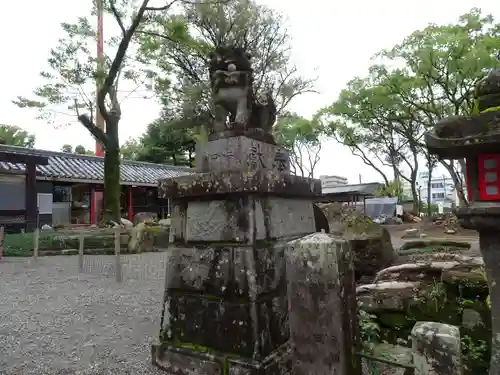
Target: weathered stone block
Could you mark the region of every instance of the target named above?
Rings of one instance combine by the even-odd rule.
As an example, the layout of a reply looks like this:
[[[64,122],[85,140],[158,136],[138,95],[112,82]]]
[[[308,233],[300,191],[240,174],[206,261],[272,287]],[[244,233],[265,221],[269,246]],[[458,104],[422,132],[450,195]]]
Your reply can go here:
[[[225,200],[195,201],[184,204],[174,202],[173,210],[172,241],[177,243],[194,242],[233,242],[248,243],[253,241],[297,237],[314,232],[315,226],[313,206],[310,200],[304,199],[254,196],[245,198],[241,195]]]
[[[168,250],[168,267],[165,284],[167,290],[179,290],[192,293],[201,293],[220,298],[228,296],[248,299],[262,295],[284,290],[286,286],[285,273],[284,246],[280,245],[255,248],[250,247],[172,248]]]
[[[248,239],[248,231],[249,209],[248,200],[241,197],[230,200],[222,200],[200,201],[189,202],[187,206],[186,219],[186,241],[244,241]]]
[[[354,349],[357,329],[354,271],[348,242],[338,237],[322,233],[315,233],[290,243],[286,253],[290,326],[290,332],[292,345],[293,371],[294,375],[325,374],[352,375],[361,373],[350,347]]]
[[[274,170],[281,173],[289,173],[290,169],[289,154],[286,150],[276,145],[242,136],[237,136],[233,137],[223,138],[196,145],[196,168],[198,172],[239,170],[244,169],[267,169]]]
[[[223,375],[224,371],[224,363],[206,355],[205,358],[199,356],[199,354],[188,349],[177,349],[164,344],[152,345],[152,356],[153,364],[164,370],[169,374],[184,375]]]
[[[411,337],[413,353],[413,359],[415,367],[415,375],[463,375],[463,368],[461,354],[461,345],[459,328],[455,326],[433,322],[417,322],[414,327],[411,333]]]
[[[288,375],[292,374],[291,357],[291,352],[288,345],[285,345],[261,363],[257,364],[250,362],[246,362],[233,359],[228,359],[228,368],[227,375]]]
[[[248,301],[229,301],[209,296],[183,295],[179,293],[171,293],[168,299],[168,313],[169,319],[168,328],[161,341],[170,341],[173,345],[177,343],[206,349],[212,351],[218,351],[248,358],[252,357],[254,347],[253,330],[257,328],[252,318],[252,304]]]
[[[256,207],[262,207],[264,218],[264,225],[268,219],[269,225],[268,232],[265,236],[257,234],[257,239],[272,238],[280,238],[292,236],[299,236],[315,232],[315,224],[313,206],[311,200],[297,199],[291,199],[272,197],[260,199],[260,204]]]
[[[219,195],[223,195],[225,199],[228,194],[244,193],[245,194],[270,194],[283,197],[306,198],[311,199],[321,195],[321,183],[319,180],[284,174],[271,170],[237,170],[233,171],[199,173],[192,175],[188,175],[170,179],[161,180],[159,184],[159,193],[160,197],[173,199],[180,198],[199,197],[203,196],[215,199]]]
[[[168,266],[165,283],[165,300],[161,341],[175,347],[191,346],[208,350],[229,354],[248,362],[263,360],[288,342],[289,336],[284,253],[284,244],[277,244],[260,247],[243,246],[237,247],[227,246],[216,247],[170,248],[169,253]]]
[[[225,353],[246,363],[256,361],[260,362],[284,345],[289,340],[288,321],[288,308],[286,296],[264,296],[255,301],[235,300],[230,301],[209,296],[189,295],[183,295],[179,293],[169,293],[166,306],[167,312],[161,342],[170,344],[173,348],[193,347],[211,352]]]

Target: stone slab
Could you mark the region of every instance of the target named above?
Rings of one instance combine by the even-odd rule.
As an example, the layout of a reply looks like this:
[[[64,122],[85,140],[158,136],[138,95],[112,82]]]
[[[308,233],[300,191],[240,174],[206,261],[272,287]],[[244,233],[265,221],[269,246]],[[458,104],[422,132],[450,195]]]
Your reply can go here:
[[[226,242],[251,243],[255,241],[297,237],[315,232],[314,210],[310,199],[284,198],[271,196],[267,197],[250,196],[250,197],[237,196],[226,199],[190,201],[182,204],[173,200],[172,211],[172,226],[171,231],[172,235],[171,243],[202,242]]]
[[[266,357],[260,360],[239,358],[237,357],[228,357],[223,354],[211,353],[203,353],[201,355],[193,350],[176,348],[175,346],[164,344],[153,344],[151,352],[153,365],[157,366],[169,374],[182,375],[291,375],[291,354],[289,345],[285,344]]]
[[[191,293],[208,295],[214,298],[224,298],[228,296],[242,300],[256,300],[265,295],[284,295],[286,286],[284,248],[284,244],[280,243],[269,247],[254,248],[249,246],[233,247],[228,246],[179,248],[171,247],[166,252],[168,258],[165,285],[167,291],[171,290],[180,291],[187,294]]]
[[[151,349],[152,359],[152,364],[167,372],[167,374],[184,375],[223,375],[224,371],[224,363],[213,358],[198,356],[197,353],[190,353],[189,350],[177,350],[177,349],[164,344],[153,344]]]
[[[240,170],[236,171],[214,172],[201,173],[162,180],[159,182],[159,197],[166,198],[213,197],[216,200],[215,196],[240,193],[266,194],[284,197],[294,197],[313,198],[321,195],[321,184],[320,180],[285,174],[270,170]]]
[[[213,133],[208,135],[208,141],[211,141],[219,139],[240,136],[244,136],[253,139],[272,144],[276,144],[275,140],[273,135],[265,132],[262,128],[254,128],[242,129],[235,127],[231,127],[223,132]]]
[[[234,359],[228,359],[228,375],[292,375],[292,368],[291,351],[289,345],[287,344],[282,347],[260,362],[245,362]]]
[[[187,203],[186,214],[186,228],[185,241],[229,241],[244,242],[248,241],[250,235],[248,226],[249,214],[248,200],[241,197],[230,200],[195,201]]]
[[[268,233],[265,235],[261,235],[257,232],[257,239],[268,239],[281,238],[293,236],[301,236],[315,232],[315,223],[313,206],[311,200],[299,199],[291,199],[276,197],[259,200],[263,206],[264,218],[269,221],[268,228]]]
[[[273,170],[277,172],[289,174],[290,168],[289,153],[285,149],[273,144],[261,141],[244,136],[236,136],[234,137],[222,138],[210,141],[203,144],[199,142],[196,146],[196,170],[199,172],[214,172],[246,169],[255,170]]]

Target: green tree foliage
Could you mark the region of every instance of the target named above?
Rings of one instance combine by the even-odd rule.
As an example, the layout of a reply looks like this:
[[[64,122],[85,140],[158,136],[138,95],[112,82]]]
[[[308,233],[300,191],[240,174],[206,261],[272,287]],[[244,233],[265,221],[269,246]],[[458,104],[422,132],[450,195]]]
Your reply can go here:
[[[444,25],[431,24],[423,30],[416,31],[391,49],[381,51],[377,56],[379,63],[372,66],[368,77],[353,79],[335,103],[320,112],[320,117],[328,126],[331,134],[340,142],[346,145],[367,164],[380,172],[386,184],[390,181],[379,166],[384,165],[394,167],[402,162],[410,171],[409,176],[400,176],[411,184],[413,199],[417,202],[415,184],[421,154],[429,165],[429,157],[423,143],[423,133],[446,116],[469,114],[472,108],[472,93],[475,82],[497,63],[498,46],[500,42],[500,25],[496,23],[491,15],[483,15],[479,9],[474,9],[460,17],[456,24]],[[466,204],[466,199],[463,193],[463,160],[458,163],[442,160],[441,164],[449,171],[455,183],[461,203]]]
[[[127,51],[140,24],[153,16],[156,11],[167,12],[177,1],[170,2],[162,7],[148,7],[149,0],[143,0],[138,4],[132,0],[106,0],[104,4],[105,19],[114,20],[120,29],[120,35],[109,38],[105,44],[105,51],[113,51],[98,62],[94,55],[97,33],[88,17],[80,16],[75,23],[62,23],[61,26],[66,36],[60,39],[56,47],[50,50],[47,69],[40,74],[47,82],[33,91],[34,99],[19,97],[13,102],[20,107],[37,109],[40,117],[56,125],[61,116],[64,124],[68,123],[67,119],[77,119],[102,145],[105,151],[104,170],[104,207],[106,216],[115,221],[120,220],[120,155],[118,125],[121,117],[121,110],[118,85],[120,77],[135,83],[136,88],[144,84],[146,78],[151,76],[150,70],[146,69],[133,58],[127,58]],[[104,131],[95,124],[94,114],[96,107],[106,126]],[[97,10],[95,0],[92,11],[93,17]],[[99,90],[93,95],[97,81]]]
[[[81,145],[77,145],[74,150],[75,155],[76,154],[83,155],[95,155],[94,151],[90,150],[88,150],[83,146]]]
[[[141,142],[136,139],[129,138],[121,147],[120,150],[121,155],[124,160],[137,160],[142,147]]]
[[[77,17],[76,22],[61,22],[61,29],[63,36],[49,52],[46,69],[40,72],[40,76],[45,79],[45,83],[34,89],[32,98],[18,97],[13,102],[22,108],[28,108],[35,109],[39,118],[57,126],[68,125],[78,121],[78,115],[86,114],[93,123],[96,111],[96,81],[103,82],[107,72],[111,67],[113,60],[113,53],[117,51],[123,36],[111,36],[104,40],[104,56],[101,68],[95,51],[96,49],[97,31],[93,21],[97,10],[95,1],[90,15]],[[112,97],[106,99],[106,106],[108,110],[120,100],[118,84],[120,78],[134,83],[133,90],[141,89],[147,73],[146,69],[133,58],[129,58],[125,56],[118,70],[113,87]],[[117,6],[114,0],[104,0],[104,22],[116,23],[116,18],[113,14],[114,10],[120,18],[120,22],[132,22],[133,16],[132,0],[122,0]]]
[[[61,147],[61,151],[67,153],[73,153],[73,146],[69,144],[65,144]]]
[[[23,147],[33,148],[35,144],[35,135],[28,132],[17,126],[9,125],[0,125],[0,144]]]
[[[93,151],[85,149],[85,147],[81,145],[77,145],[73,150],[73,146],[69,144],[66,144],[61,147],[61,151],[64,152],[68,153],[72,153],[80,155],[95,155],[95,153]]]
[[[194,156],[195,138],[190,129],[185,129],[185,125],[179,123],[175,118],[169,119],[163,117],[148,125],[145,133],[136,141],[132,143],[135,147],[134,160],[146,161],[155,163],[186,166],[194,167]]]
[[[237,45],[245,48],[251,53],[254,70],[254,90],[263,89],[271,90],[281,114],[294,98],[312,90],[313,80],[304,79],[298,75],[296,67],[290,62],[290,38],[284,25],[284,20],[281,14],[265,6],[256,4],[254,0],[233,0],[228,2],[212,4],[195,1],[183,5],[166,17],[162,14],[158,14],[140,31],[142,61],[156,64],[158,77],[155,88],[166,113],[175,111],[183,124],[198,131],[203,127],[209,127],[213,120],[208,73],[208,53],[218,45]]]
[[[385,85],[386,81],[375,74],[371,74],[365,78],[354,78],[340,94],[338,99],[331,105],[323,109],[318,113],[318,117],[330,136],[349,148],[353,154],[361,158],[364,163],[377,171],[381,176],[385,185],[389,185],[390,179],[380,166],[393,167],[394,179],[399,180],[400,175],[398,166],[404,161],[410,169],[410,176],[401,176],[410,183],[416,172],[418,165],[411,153],[409,138],[416,133],[422,133],[423,129],[419,122],[414,119],[409,109],[402,104],[397,95],[392,95]]]
[[[388,184],[384,184],[381,188],[376,191],[375,196],[380,197],[396,197],[400,199],[401,200],[405,200],[404,194],[403,191],[404,191],[402,182],[399,180],[391,180]]]
[[[323,127],[315,120],[306,119],[295,114],[288,114],[279,118],[274,128],[274,135],[277,143],[290,151],[290,168],[292,173],[304,177],[314,178],[315,168],[320,159],[321,143],[321,137],[324,133]]]

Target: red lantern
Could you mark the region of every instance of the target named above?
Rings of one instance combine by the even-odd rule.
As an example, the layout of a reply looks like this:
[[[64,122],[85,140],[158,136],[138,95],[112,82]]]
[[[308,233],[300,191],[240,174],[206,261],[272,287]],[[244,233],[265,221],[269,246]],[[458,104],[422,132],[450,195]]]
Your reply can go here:
[[[500,154],[479,154],[477,159],[478,161],[478,176],[479,198],[482,200],[487,201],[500,200]],[[467,185],[469,193],[469,201],[471,197],[470,182],[467,180]]]

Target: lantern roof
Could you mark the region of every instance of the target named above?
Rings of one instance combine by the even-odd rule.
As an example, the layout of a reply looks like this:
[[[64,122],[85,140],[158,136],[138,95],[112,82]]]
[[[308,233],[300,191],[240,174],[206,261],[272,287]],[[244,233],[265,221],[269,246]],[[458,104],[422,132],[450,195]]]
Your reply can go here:
[[[429,152],[443,159],[458,159],[482,153],[500,153],[500,111],[490,111],[483,113],[460,117],[449,117],[439,122],[434,129],[425,134],[425,141]]]
[[[474,104],[473,115],[449,117],[438,122],[434,128],[425,135],[425,141],[429,152],[443,159],[458,159],[484,153],[500,153],[500,69],[492,69],[486,76],[477,82],[474,92]]]

